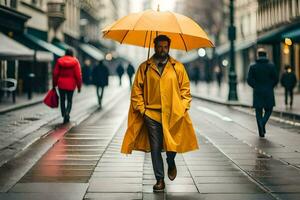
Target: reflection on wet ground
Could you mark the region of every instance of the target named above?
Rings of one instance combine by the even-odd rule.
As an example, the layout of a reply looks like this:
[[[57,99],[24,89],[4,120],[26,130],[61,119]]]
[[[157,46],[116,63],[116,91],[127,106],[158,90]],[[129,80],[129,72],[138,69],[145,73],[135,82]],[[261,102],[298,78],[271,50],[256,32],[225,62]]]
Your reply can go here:
[[[269,124],[267,137],[262,139],[257,136],[256,129],[255,118],[241,113],[231,112],[229,108],[224,108],[219,110],[223,116],[229,115],[233,117],[233,122],[224,122],[224,120],[218,120],[215,116],[201,115],[198,114],[198,118],[193,118],[196,123],[199,124],[198,130],[223,153],[239,168],[245,173],[262,188],[275,197],[285,199],[300,199],[300,172],[299,168],[300,158],[300,153],[294,148],[293,144],[299,142],[300,138],[295,136],[294,132],[285,133],[285,130],[278,129],[276,134],[276,128]],[[280,140],[279,138],[279,133],[284,132],[286,137],[282,135]],[[287,145],[290,140],[291,146]],[[195,111],[193,116],[197,116]],[[220,107],[216,106],[215,110]]]

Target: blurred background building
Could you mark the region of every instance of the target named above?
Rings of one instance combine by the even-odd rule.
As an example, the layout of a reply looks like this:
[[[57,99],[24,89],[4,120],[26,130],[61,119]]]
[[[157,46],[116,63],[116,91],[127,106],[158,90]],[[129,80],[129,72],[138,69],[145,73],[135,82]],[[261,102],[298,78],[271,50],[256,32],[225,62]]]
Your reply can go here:
[[[300,11],[300,0],[259,0],[255,1],[251,0],[234,0],[234,18],[236,30],[235,50],[236,74],[239,82],[246,82],[249,64],[255,61],[257,48],[263,47],[268,51],[268,55],[271,61],[277,66],[280,77],[286,65],[290,65],[294,70],[298,79],[300,78],[299,47],[300,32],[299,27],[300,19],[299,15]],[[229,0],[214,0],[210,1],[194,0],[176,0],[175,11],[191,17],[201,25],[210,36],[214,42],[216,48],[211,51],[207,49],[205,56],[201,57],[196,51],[187,54],[183,52],[177,56],[186,62],[188,68],[200,67],[201,80],[212,80],[214,69],[216,65],[221,66],[226,81],[230,62],[229,58],[230,44],[228,37],[229,15]]]
[[[300,37],[300,0],[268,0],[270,1],[258,0],[257,21],[257,35],[258,33],[257,44],[260,46],[267,47],[274,63],[276,64],[280,73],[284,72],[284,66],[289,65],[295,70],[298,81],[300,77],[300,51],[299,47]]]
[[[63,55],[67,48],[73,48],[82,65],[94,66],[100,60],[105,59],[110,65],[110,73],[114,73],[116,66],[120,63],[126,67],[129,61],[133,63],[135,67],[147,57],[147,49],[125,45],[119,45],[112,41],[103,39],[101,29],[116,20],[132,12],[137,12],[148,9],[157,9],[157,5],[160,4],[160,11],[171,10],[185,15],[193,19],[203,27],[215,44],[216,48],[195,50],[190,52],[172,51],[172,55],[184,62],[192,80],[194,71],[199,73],[199,79],[209,82],[215,78],[214,73],[216,68],[220,67],[226,80],[229,64],[229,53],[230,47],[228,37],[229,15],[229,0],[124,0],[120,1],[114,0],[0,0],[0,77],[1,83],[10,78],[16,80],[16,93],[20,95],[35,92],[44,94],[51,86],[51,76],[54,63],[57,58]],[[258,47],[265,47],[271,60],[278,67],[279,75],[283,70],[285,65],[291,65],[295,71],[298,79],[300,78],[300,0],[234,0],[235,11],[234,15],[236,31],[235,50],[237,80],[245,83],[249,64],[255,61],[255,52]]]
[[[12,78],[16,83],[16,95],[28,94],[29,99],[33,92],[40,93],[44,93],[51,87],[52,71],[56,59],[63,55],[67,48],[71,48],[75,50],[76,55],[83,66],[86,62],[93,66],[100,60],[105,59],[106,54],[115,52],[115,43],[101,38],[101,29],[108,24],[113,22],[121,15],[128,14],[129,10],[124,8],[129,6],[128,1],[122,1],[123,7],[118,6],[117,1],[109,0],[1,0],[0,3],[0,70],[1,88],[7,87],[7,84],[15,84],[10,82]]]

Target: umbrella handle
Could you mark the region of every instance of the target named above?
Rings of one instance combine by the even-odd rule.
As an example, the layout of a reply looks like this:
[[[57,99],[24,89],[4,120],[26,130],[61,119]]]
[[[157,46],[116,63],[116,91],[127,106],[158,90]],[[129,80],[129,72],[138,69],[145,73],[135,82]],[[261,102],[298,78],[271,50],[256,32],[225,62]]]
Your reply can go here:
[[[152,36],[152,31],[150,31],[150,39],[149,43],[148,52],[147,61],[149,61],[150,53],[150,48]]]

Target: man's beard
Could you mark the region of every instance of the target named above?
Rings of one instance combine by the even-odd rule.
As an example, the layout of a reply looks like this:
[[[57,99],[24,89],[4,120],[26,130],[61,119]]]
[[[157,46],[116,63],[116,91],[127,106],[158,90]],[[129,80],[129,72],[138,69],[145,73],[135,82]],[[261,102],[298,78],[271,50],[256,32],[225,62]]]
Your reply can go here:
[[[168,58],[169,54],[167,53],[163,55],[161,55],[157,53],[155,53],[154,56],[155,58],[160,60],[164,60]]]

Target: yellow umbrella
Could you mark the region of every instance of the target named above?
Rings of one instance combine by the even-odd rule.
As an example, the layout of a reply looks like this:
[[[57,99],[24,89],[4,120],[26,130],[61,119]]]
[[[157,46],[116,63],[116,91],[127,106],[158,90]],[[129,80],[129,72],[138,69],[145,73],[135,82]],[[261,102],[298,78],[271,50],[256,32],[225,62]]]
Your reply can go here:
[[[118,20],[112,24],[108,26],[102,30],[104,38],[108,38],[119,42],[122,44],[128,44],[145,47],[153,47],[153,41],[156,36],[163,34],[168,36],[171,40],[171,44],[170,48],[188,51],[195,48],[208,47],[212,47],[214,46],[204,31],[196,22],[189,18],[183,15],[168,11],[163,12],[151,10],[147,10],[142,12],[130,14]]]

